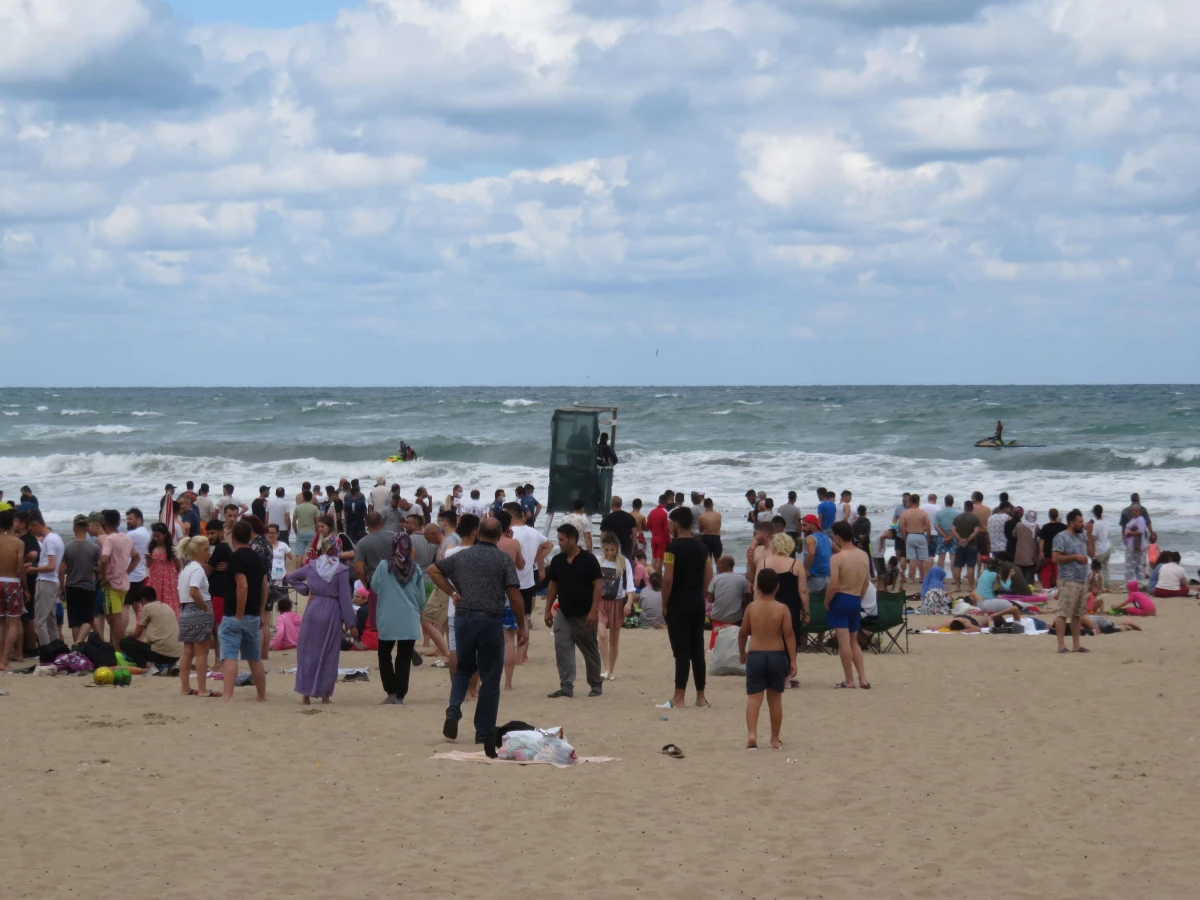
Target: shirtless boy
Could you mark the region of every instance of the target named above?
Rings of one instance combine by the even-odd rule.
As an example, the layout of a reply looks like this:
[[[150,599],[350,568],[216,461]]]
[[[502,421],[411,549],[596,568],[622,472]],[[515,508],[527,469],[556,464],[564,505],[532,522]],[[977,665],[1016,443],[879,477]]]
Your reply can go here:
[[[0,641],[0,672],[8,669],[11,654],[20,659],[23,651],[22,643],[24,632],[22,617],[26,610],[23,584],[25,577],[25,550],[23,541],[12,533],[15,515],[11,508],[0,512]]]
[[[870,579],[870,566],[867,554],[853,544],[853,536],[850,524],[846,522],[835,522],[832,528],[836,550],[830,561],[830,578],[826,594],[827,622],[835,630],[845,679],[834,687],[855,688],[854,675],[857,670],[859,688],[868,690],[871,686],[866,677],[862,652],[856,635],[860,628],[862,599],[866,594]]]
[[[704,498],[703,503],[704,512],[698,517],[699,534],[701,540],[708,548],[714,560],[719,559],[723,554],[723,548],[721,538],[722,517],[720,512],[715,511],[712,498]]]
[[[740,661],[745,665],[747,698],[746,719],[748,732],[747,749],[758,750],[757,731],[759,715],[765,694],[769,710],[772,749],[781,749],[782,697],[787,679],[796,677],[796,641],[788,608],[777,600],[778,575],[773,569],[765,568],[757,574],[755,599],[745,609],[739,636]]]

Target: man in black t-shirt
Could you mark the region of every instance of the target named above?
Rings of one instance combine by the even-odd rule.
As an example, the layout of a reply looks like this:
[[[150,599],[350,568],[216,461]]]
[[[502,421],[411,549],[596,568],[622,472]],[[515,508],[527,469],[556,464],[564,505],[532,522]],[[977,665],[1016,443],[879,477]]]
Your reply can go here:
[[[602,695],[601,663],[596,632],[598,621],[602,584],[602,572],[598,561],[594,555],[580,548],[578,528],[570,524],[564,524],[557,529],[560,552],[549,563],[545,624],[553,630],[560,688],[547,696],[552,698],[572,696],[576,674],[575,648],[579,648],[584,656],[587,680],[590,687],[589,698]],[[559,609],[556,617],[553,609],[557,599]]]
[[[705,697],[704,621],[705,617],[704,598],[712,578],[713,566],[709,549],[692,533],[693,515],[688,507],[678,507],[670,513],[668,526],[672,537],[664,551],[662,599],[669,639],[675,661],[675,691],[672,699],[664,707],[679,708],[684,705],[690,667],[697,692],[696,705],[702,707],[710,705]]]
[[[248,662],[259,700],[264,702],[266,695],[265,669],[260,656],[261,630],[260,614],[268,588],[268,575],[257,552],[248,546],[253,533],[250,523],[243,519],[234,524],[232,532],[233,551],[229,561],[227,591],[234,596],[226,599],[224,617],[219,630],[220,650],[223,666],[224,702],[231,703],[237,674],[239,656]]]
[[[1049,509],[1049,522],[1039,530],[1039,539],[1042,544],[1043,565],[1039,573],[1039,578],[1042,589],[1046,590],[1058,586],[1058,565],[1054,562],[1053,549],[1053,542],[1055,537],[1067,529],[1067,525],[1059,520],[1059,513],[1057,509]]]
[[[601,521],[601,532],[613,533],[618,538],[622,555],[632,564],[634,554],[632,538],[637,525],[637,520],[629,513],[622,509],[622,498],[614,495],[611,500],[611,511]]]
[[[264,527],[267,523],[267,502],[270,490],[268,486],[260,486],[258,497],[251,502],[251,513],[257,517],[263,523]]]

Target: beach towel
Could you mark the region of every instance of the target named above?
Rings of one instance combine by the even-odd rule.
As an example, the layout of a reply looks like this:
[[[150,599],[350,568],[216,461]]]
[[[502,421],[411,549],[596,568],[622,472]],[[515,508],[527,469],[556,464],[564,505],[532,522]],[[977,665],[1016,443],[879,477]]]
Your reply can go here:
[[[611,757],[589,757],[577,756],[572,764],[555,763],[548,760],[518,760],[494,759],[488,758],[483,751],[472,752],[455,750],[435,753],[432,758],[445,760],[482,763],[496,765],[508,765],[519,766],[541,764],[551,765],[560,769],[568,768],[574,765],[585,763],[607,763],[621,760]]]

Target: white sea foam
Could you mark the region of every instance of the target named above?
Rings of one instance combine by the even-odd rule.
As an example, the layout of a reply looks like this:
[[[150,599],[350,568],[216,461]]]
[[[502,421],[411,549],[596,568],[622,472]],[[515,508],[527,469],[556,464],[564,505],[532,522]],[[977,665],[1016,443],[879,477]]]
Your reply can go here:
[[[714,415],[729,415],[734,411],[731,409],[726,409],[724,410],[713,411],[709,414]]]
[[[41,406],[36,407],[36,410],[40,412],[43,411],[47,411],[48,407],[44,405],[39,405]]]
[[[991,459],[950,460],[871,454],[812,453],[775,447],[760,451],[646,451],[626,442],[615,474],[614,491],[627,498],[657,496],[666,485],[683,490],[702,489],[727,513],[725,528],[731,547],[744,549],[750,527],[739,515],[745,505],[742,495],[748,486],[764,489],[777,498],[791,488],[805,493],[813,483],[854,490],[855,499],[868,505],[872,520],[889,521],[898,491],[909,487],[965,495],[978,488],[989,497],[1008,490],[1027,508],[1090,508],[1096,501],[1117,507],[1132,491],[1140,491],[1159,529],[1175,534],[1194,534],[1200,526],[1200,487],[1192,469],[1149,467],[1120,472],[1069,472],[1041,468],[1016,473],[994,468]],[[278,484],[291,489],[304,480],[333,482],[340,477],[365,477],[383,474],[410,496],[417,485],[424,485],[436,497],[445,496],[456,482],[485,492],[526,482],[535,483],[544,502],[547,473],[545,468],[477,462],[420,461],[406,464],[383,464],[366,450],[359,461],[341,461],[307,458],[252,462],[209,456],[181,457],[159,454],[87,453],[0,457],[0,484],[33,484],[53,526],[65,529],[78,510],[127,505],[154,506],[162,483],[190,478],[241,485]],[[1185,561],[1188,566],[1200,565],[1200,554],[1189,554]],[[471,439],[479,447],[485,440]]]
[[[1163,448],[1150,448],[1140,452],[1129,452],[1113,449],[1109,450],[1113,455],[1119,458],[1130,460],[1139,466],[1147,468],[1161,467],[1172,461],[1185,462],[1193,462],[1200,458],[1200,448],[1167,449]]]
[[[507,408],[526,407],[535,405],[539,405],[540,402],[522,398],[517,398],[513,399],[506,399],[502,401],[502,405]]]
[[[67,416],[72,416],[96,414],[96,410],[86,409],[64,409],[60,411],[60,415]],[[43,407],[39,407],[41,410]]]
[[[735,400],[734,403],[744,405],[750,406],[757,405],[761,405],[763,401],[755,401]]]
[[[674,393],[658,393],[653,396],[656,398],[680,398],[681,395]]]
[[[135,417],[159,417],[163,415],[161,412],[151,411],[133,411],[129,414]]]
[[[181,420],[176,423],[178,425],[198,425],[199,423],[194,421],[188,420]]]
[[[350,406],[357,405],[354,401],[319,400],[316,405],[318,407],[332,407],[342,405]]]
[[[3,411],[5,416],[18,416],[21,414],[16,411],[7,411]]]

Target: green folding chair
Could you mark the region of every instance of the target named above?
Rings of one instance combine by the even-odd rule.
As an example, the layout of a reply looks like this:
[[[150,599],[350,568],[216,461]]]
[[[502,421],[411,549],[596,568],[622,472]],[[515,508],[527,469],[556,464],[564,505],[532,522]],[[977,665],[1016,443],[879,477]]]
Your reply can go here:
[[[809,598],[809,622],[803,627],[805,646],[818,649],[822,652],[829,652],[823,643],[825,634],[831,630],[827,622],[825,604],[825,591],[810,593]]]
[[[906,595],[902,592],[877,592],[878,621],[875,625],[874,637],[870,643],[871,649],[877,653],[885,653],[894,648],[903,653],[909,653],[907,623],[905,615]]]

